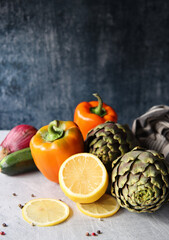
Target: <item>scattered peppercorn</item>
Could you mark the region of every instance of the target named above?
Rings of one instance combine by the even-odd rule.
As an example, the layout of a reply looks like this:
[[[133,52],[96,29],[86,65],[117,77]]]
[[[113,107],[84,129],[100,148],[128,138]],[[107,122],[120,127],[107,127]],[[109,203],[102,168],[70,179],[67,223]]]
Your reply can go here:
[[[95,232],[94,232],[90,235],[94,236],[97,236]]]
[[[99,234],[103,233],[99,230],[96,232]]]
[[[15,193],[13,193],[13,196],[17,196],[17,194]]]
[[[32,225],[32,226],[36,226],[33,222]]]
[[[89,232],[86,232],[86,236],[90,236]]]
[[[22,210],[23,206],[22,204],[18,204],[18,205]]]
[[[35,195],[33,194],[31,194],[31,197],[35,197]]]
[[[5,232],[1,231],[0,234],[1,235],[5,235]]]
[[[7,224],[5,223],[2,224],[3,227],[7,227]]]

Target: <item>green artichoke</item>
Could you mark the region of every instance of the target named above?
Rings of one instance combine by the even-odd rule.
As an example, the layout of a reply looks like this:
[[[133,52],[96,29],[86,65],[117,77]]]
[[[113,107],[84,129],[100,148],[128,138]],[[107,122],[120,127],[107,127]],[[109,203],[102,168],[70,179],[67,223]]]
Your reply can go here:
[[[95,155],[99,157],[99,158],[103,163],[107,169],[108,173],[111,173],[112,169],[112,162],[120,156],[131,150],[136,146],[138,146],[138,142],[132,132],[128,126],[129,125],[123,125],[109,121],[106,122],[97,126],[90,131],[89,132],[85,141],[85,145],[86,151]]]
[[[169,179],[168,166],[163,156],[155,151],[151,150],[147,150],[135,148],[131,151],[120,157],[113,162],[112,167],[113,167],[112,174],[112,180],[111,191],[112,195],[116,197],[118,202],[120,206],[125,208],[133,212],[153,212],[159,209],[168,198],[169,196]]]

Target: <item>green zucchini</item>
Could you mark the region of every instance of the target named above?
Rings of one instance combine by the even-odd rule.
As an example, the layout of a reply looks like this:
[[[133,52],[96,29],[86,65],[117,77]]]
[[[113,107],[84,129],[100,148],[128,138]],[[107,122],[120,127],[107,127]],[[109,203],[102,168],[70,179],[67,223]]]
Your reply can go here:
[[[29,147],[12,153],[4,157],[0,163],[0,169],[1,173],[12,176],[15,175],[31,171],[38,170],[34,162],[32,157],[30,148]]]

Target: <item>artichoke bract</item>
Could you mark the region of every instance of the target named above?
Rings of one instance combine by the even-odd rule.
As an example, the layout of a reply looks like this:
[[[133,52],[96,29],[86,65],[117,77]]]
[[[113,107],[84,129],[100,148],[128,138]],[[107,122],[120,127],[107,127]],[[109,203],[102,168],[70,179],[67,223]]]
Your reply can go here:
[[[118,202],[120,206],[125,208],[133,212],[153,212],[157,210],[168,200],[169,194],[169,180],[168,167],[162,155],[152,150],[147,150],[135,148],[131,151],[127,153],[113,162],[112,179],[111,191],[112,195],[116,197]]]
[[[139,145],[139,143],[130,129],[128,125],[124,125],[110,121],[105,122],[105,123],[98,125],[90,131],[88,132],[87,137],[85,141],[85,145],[86,151],[95,155],[102,161],[110,175],[112,168],[112,162],[119,157],[123,155],[127,152],[133,149],[134,147]]]

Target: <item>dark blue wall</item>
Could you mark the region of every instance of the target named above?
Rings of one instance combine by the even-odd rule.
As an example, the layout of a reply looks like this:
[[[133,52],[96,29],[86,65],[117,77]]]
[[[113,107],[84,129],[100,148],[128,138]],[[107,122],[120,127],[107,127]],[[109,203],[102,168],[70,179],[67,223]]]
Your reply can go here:
[[[33,125],[38,128],[54,119],[67,120],[73,120],[74,109],[79,102],[94,100],[92,93],[97,92],[101,95],[105,103],[109,104],[118,112],[119,122],[131,125],[135,117],[143,113],[150,107],[157,104],[169,104],[169,1],[141,0],[134,1],[120,0],[99,0],[95,1],[89,0],[33,0],[0,0],[0,129],[9,129],[16,125],[24,123]]]

